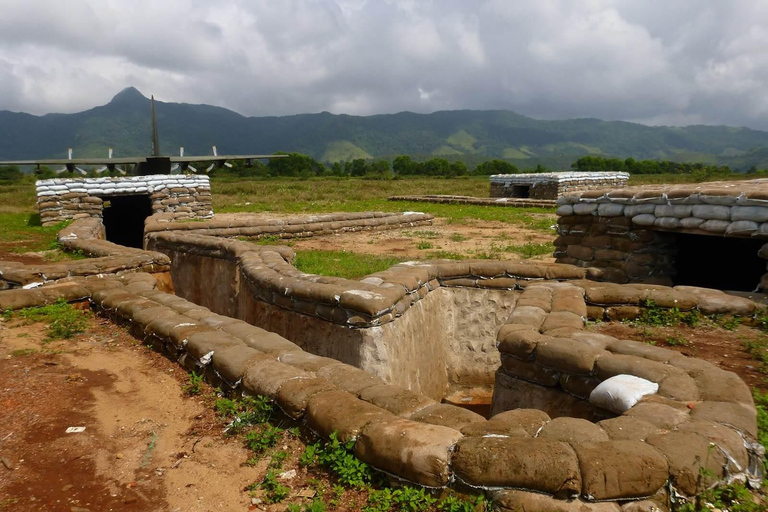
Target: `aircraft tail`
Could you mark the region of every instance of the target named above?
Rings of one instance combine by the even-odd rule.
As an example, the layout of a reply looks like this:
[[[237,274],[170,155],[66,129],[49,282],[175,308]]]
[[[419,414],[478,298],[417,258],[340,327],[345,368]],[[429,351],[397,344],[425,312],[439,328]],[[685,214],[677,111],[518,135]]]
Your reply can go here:
[[[152,135],[152,152],[153,156],[160,156],[160,148],[158,128],[157,120],[156,116],[155,103],[153,95],[151,97],[151,113]]]

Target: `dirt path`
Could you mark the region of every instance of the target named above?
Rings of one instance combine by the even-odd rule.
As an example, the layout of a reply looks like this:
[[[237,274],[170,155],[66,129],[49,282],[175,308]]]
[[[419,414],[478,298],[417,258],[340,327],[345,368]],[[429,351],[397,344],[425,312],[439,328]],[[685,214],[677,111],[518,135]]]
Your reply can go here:
[[[44,343],[44,327],[40,324],[11,328],[0,326],[0,404],[4,412],[0,427],[0,510],[17,511],[197,510],[247,511],[251,500],[242,489],[259,477],[259,469],[240,465],[250,454],[241,444],[222,437],[220,424],[215,421],[210,405],[184,395],[181,384],[187,376],[176,364],[136,343],[128,334],[105,320],[96,318],[88,332],[73,341]],[[86,427],[82,433],[65,433],[70,426]]]
[[[459,257],[478,258],[490,258],[506,260],[519,260],[524,258],[509,247],[527,244],[546,244],[554,239],[554,235],[528,229],[506,223],[488,221],[464,224],[449,224],[443,219],[436,219],[432,226],[381,231],[345,233],[292,240],[288,244],[296,250],[341,250],[358,253],[393,256],[410,259],[453,258]],[[535,260],[555,262],[552,256],[553,248],[549,246],[544,254],[535,256]]]

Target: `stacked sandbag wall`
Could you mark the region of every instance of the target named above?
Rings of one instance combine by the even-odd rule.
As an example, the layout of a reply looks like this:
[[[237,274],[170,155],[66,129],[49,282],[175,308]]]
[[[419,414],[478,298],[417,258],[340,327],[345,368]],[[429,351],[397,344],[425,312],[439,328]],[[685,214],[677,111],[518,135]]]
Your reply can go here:
[[[282,337],[158,290],[151,275],[136,274],[119,278],[76,278],[37,290],[15,290],[5,294],[35,295],[39,301],[54,300],[57,292],[74,300],[89,297],[99,312],[117,322],[128,325],[132,334],[225,391],[269,397],[288,417],[301,421],[325,439],[335,431],[342,442],[353,441],[356,456],[376,469],[416,484],[432,487],[473,487],[487,490],[500,511],[553,510],[588,512],[625,512],[668,510],[672,500],[693,496],[717,482],[745,479],[755,482],[762,452],[756,440],[756,411],[748,387],[733,374],[671,350],[584,332],[574,320],[585,311],[574,283],[529,282],[520,309],[498,340],[506,355],[564,374],[600,380],[627,373],[658,383],[658,393],[647,396],[619,415],[595,423],[567,416],[553,418],[539,409],[516,409],[496,414],[487,420],[468,410],[440,403],[335,360],[309,354]],[[540,323],[530,308],[548,310]]]
[[[548,200],[555,200],[565,195],[573,192],[597,189],[610,189],[625,186],[628,181],[629,175],[625,173],[581,172],[562,172],[558,173],[551,173],[492,175],[490,179],[490,198],[519,197],[516,187],[529,187],[528,194],[529,199]]]
[[[43,226],[50,226],[68,220],[74,220],[91,217],[102,218],[103,201],[108,200],[110,196],[141,195],[149,195],[154,213],[173,212],[177,214],[177,218],[200,219],[209,218],[213,215],[209,180],[207,176],[163,175],[149,175],[112,178],[59,178],[36,181],[36,187],[38,208]]]

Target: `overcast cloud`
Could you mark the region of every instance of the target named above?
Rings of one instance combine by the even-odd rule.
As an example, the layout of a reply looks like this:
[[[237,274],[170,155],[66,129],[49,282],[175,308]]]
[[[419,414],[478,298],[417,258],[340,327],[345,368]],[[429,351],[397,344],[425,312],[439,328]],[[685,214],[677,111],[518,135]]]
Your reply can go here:
[[[119,90],[131,85],[164,101],[217,104],[247,115],[280,115],[324,111],[362,115],[403,111],[427,112],[449,109],[509,109],[538,118],[594,117],[657,124],[726,124],[768,129],[768,1],[760,0],[433,0],[91,0],[3,0],[0,18],[0,109],[37,113],[79,111],[108,102]]]

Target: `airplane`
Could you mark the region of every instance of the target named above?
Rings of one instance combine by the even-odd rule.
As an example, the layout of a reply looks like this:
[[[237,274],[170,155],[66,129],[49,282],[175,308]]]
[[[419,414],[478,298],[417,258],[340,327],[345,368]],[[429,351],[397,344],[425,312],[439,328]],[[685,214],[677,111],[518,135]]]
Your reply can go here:
[[[122,174],[127,174],[125,168],[130,165],[134,166],[132,174],[140,175],[159,174],[171,174],[177,172],[191,172],[196,173],[197,169],[190,164],[194,162],[211,163],[204,171],[208,174],[213,168],[232,167],[231,161],[244,161],[247,166],[252,165],[254,160],[276,158],[283,158],[289,156],[276,154],[264,155],[218,155],[216,146],[212,146],[213,156],[184,156],[184,147],[181,147],[179,156],[161,156],[160,151],[159,137],[154,98],[152,95],[151,100],[152,145],[152,155],[147,156],[125,157],[113,158],[113,149],[109,148],[107,158],[73,158],[73,149],[68,148],[68,159],[52,159],[0,161],[0,166],[34,166],[39,170],[41,166],[63,166],[55,172],[59,174],[66,172],[84,175],[88,173],[80,166],[101,166],[95,171],[99,174],[107,170],[116,171]]]

